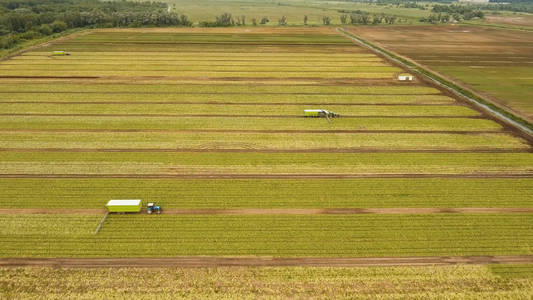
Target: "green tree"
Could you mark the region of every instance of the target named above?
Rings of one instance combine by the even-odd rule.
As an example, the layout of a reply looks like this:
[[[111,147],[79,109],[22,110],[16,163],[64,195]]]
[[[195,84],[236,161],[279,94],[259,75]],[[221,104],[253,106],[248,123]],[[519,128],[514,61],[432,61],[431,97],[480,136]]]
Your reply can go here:
[[[39,32],[44,35],[50,35],[54,32],[53,31],[50,25],[46,24],[44,24],[39,27]]]
[[[68,26],[67,25],[64,21],[56,20],[51,25],[52,30],[56,33],[61,32],[67,30]]]
[[[340,16],[340,20],[342,24],[346,24],[347,22],[348,15],[346,14],[341,14]]]

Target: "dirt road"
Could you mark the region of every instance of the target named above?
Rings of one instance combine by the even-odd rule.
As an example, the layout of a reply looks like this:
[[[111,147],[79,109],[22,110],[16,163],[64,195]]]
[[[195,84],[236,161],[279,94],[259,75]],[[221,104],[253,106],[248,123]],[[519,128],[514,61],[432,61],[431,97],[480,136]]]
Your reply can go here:
[[[462,256],[455,257],[445,256],[423,257],[390,257],[368,258],[311,258],[307,257],[299,258],[248,257],[201,257],[197,256],[162,258],[4,258],[0,259],[0,267],[43,266],[70,268],[75,267],[89,268],[94,267],[210,267],[233,266],[299,266],[322,267],[350,267],[373,266],[415,266],[438,265],[477,264],[514,264],[533,263],[533,255],[524,255],[520,256]]]

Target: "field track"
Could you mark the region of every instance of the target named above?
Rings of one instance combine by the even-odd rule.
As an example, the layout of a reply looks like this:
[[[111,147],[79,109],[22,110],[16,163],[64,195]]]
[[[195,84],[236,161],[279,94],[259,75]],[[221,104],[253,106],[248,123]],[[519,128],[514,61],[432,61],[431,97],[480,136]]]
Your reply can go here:
[[[427,214],[450,213],[459,214],[464,213],[469,214],[476,213],[486,213],[490,214],[495,213],[533,213],[533,208],[477,208],[365,208],[346,208],[324,209],[302,209],[298,208],[290,209],[258,209],[254,208],[244,209],[166,209],[161,213],[165,214],[186,215],[223,215],[269,215],[267,214],[280,215],[317,214]],[[15,209],[0,209],[0,214],[97,214],[104,214],[107,209],[63,209],[25,208]]]
[[[42,266],[65,267],[188,267],[211,267],[234,266],[296,266],[319,267],[347,267],[370,266],[415,266],[438,265],[477,264],[518,264],[533,263],[533,255],[521,255],[519,256],[446,256],[412,257],[389,257],[367,258],[284,258],[258,257],[211,257],[207,256],[197,257],[193,256],[166,258],[0,258],[0,267]]]

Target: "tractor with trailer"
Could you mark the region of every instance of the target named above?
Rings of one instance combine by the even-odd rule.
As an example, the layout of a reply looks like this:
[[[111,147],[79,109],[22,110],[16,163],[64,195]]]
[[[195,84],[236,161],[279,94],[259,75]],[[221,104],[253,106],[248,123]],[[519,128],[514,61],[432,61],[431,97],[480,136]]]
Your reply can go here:
[[[335,112],[330,111],[321,109],[307,109],[305,110],[304,111],[304,117],[323,118],[330,120],[330,118],[336,118],[340,117],[340,115],[335,113]]]
[[[156,205],[155,203],[148,203],[147,206],[147,213],[150,214],[154,213],[156,214],[160,214],[162,211],[162,209],[160,205]]]

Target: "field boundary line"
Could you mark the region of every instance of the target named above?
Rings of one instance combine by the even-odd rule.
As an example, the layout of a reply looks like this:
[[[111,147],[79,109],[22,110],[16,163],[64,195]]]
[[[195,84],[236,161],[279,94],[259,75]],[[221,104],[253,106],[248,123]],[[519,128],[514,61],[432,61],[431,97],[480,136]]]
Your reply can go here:
[[[29,266],[42,267],[46,266],[53,267],[76,268],[117,267],[208,267],[231,266],[298,266],[321,267],[353,267],[376,266],[417,266],[440,265],[455,265],[466,264],[473,265],[496,264],[522,264],[533,263],[533,255],[488,255],[486,256],[433,256],[411,257],[350,257],[346,258],[310,257],[281,258],[275,257],[242,257],[190,256],[155,258],[140,257],[128,258],[0,258],[0,267],[16,267]]]
[[[385,50],[359,37],[345,29],[337,27],[337,31],[346,37],[371,50],[402,66],[408,70],[419,74],[438,86],[447,90],[455,95],[467,100],[471,104],[499,120],[511,126],[521,132],[525,134],[530,142],[533,140],[533,132],[532,125],[528,122],[496,104],[491,101],[486,100],[482,97],[478,96],[476,92],[457,85],[445,79],[410,59],[408,60],[401,57],[388,50]]]
[[[217,209],[188,208],[178,209],[164,209],[161,214],[178,215],[323,215],[346,215],[369,214],[525,214],[533,213],[533,208],[513,208],[501,207],[493,208],[471,207],[465,208],[251,208]],[[105,209],[78,209],[56,208],[0,208],[0,215],[25,214],[44,214],[51,215],[74,214],[86,214],[90,215],[106,213],[95,230],[95,234],[98,232],[108,214]],[[140,214],[145,214],[142,210]]]

